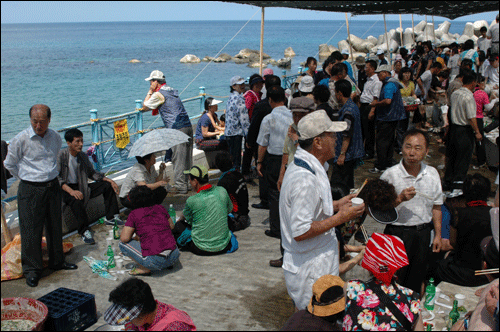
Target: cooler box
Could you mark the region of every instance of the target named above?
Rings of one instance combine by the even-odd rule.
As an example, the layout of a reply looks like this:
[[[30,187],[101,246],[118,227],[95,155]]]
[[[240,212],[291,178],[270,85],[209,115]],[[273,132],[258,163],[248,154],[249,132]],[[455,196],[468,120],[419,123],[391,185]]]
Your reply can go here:
[[[84,330],[97,322],[97,313],[94,295],[65,288],[59,288],[45,295],[38,299],[48,307],[48,317],[45,326],[45,330],[66,331],[75,331]]]

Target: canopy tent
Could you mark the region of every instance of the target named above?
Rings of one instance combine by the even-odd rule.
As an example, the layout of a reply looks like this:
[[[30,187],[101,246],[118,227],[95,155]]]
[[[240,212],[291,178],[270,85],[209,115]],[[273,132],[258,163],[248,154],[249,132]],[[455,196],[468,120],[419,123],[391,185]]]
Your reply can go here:
[[[478,13],[498,10],[498,1],[221,1],[227,2],[251,5],[261,7],[281,7],[301,9],[321,11],[340,12],[350,13],[354,15],[387,14],[412,14],[441,16],[452,20],[459,17]]]

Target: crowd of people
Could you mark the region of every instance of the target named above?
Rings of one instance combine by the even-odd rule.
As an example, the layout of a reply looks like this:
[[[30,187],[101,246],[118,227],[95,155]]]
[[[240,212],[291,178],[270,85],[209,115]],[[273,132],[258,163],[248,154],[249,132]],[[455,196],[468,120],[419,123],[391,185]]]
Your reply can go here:
[[[307,69],[288,90],[282,88],[280,78],[269,69],[251,76],[248,83],[239,75],[229,81],[230,94],[223,117],[216,116],[221,100],[206,98],[204,112],[194,131],[177,91],[168,85],[162,72],[155,69],[146,80],[150,85],[143,108],[161,116],[165,127],[181,131],[190,137],[187,143],[176,145],[167,153],[157,172],[155,153],[139,156],[121,186],[94,169],[82,150],[83,134],[76,128],[64,133],[68,148],[61,150],[61,136],[49,128],[51,110],[45,105],[34,105],[29,111],[31,126],[11,140],[4,167],[21,180],[18,196],[23,270],[28,286],[37,286],[43,268],[40,248],[43,226],[46,230],[52,269],[76,269],[76,265],[65,262],[62,250],[61,207],[69,206],[78,220],[78,232],[86,244],[95,244],[85,209],[90,198],[103,194],[108,225],[122,224],[120,250],[138,264],[129,274],[146,277],[155,271],[172,268],[184,250],[203,256],[227,254],[238,250],[239,244],[234,233],[250,226],[248,184],[258,177],[260,202],[251,207],[269,210],[269,228],[264,235],[280,239],[281,258],[270,260],[270,266],[283,269],[287,290],[297,310],[285,326],[285,330],[423,329],[420,303],[428,278],[466,286],[486,285],[499,276],[475,277],[473,271],[485,268],[498,268],[498,188],[494,209],[487,205],[491,184],[483,175],[469,173],[475,149],[477,157],[476,169],[486,167],[485,134],[498,126],[498,38],[490,44],[491,32],[483,31],[476,48],[472,39],[462,44],[434,45],[430,42],[418,43],[413,50],[400,49],[393,64],[380,49],[374,59],[358,56],[351,66],[347,50],[333,52],[323,63],[321,71],[316,71],[318,62],[313,56],[306,59]],[[115,324],[129,323],[136,327],[193,329],[194,324],[186,313],[155,300],[148,285],[139,280],[131,278],[110,294],[112,305],[105,314],[106,321]],[[362,224],[367,214],[386,225],[383,234],[375,233],[358,248],[346,244],[352,235],[345,232],[344,225],[355,220]],[[219,151],[214,162],[222,173],[216,186],[210,183],[207,168],[192,164],[192,144],[204,151]],[[435,168],[424,163],[431,143],[429,131],[436,134],[447,151],[444,179]],[[350,194],[355,185],[356,168],[377,157],[369,173],[381,175],[362,193]],[[187,199],[181,216],[175,221],[162,204],[169,192],[184,194],[191,190],[196,193]],[[373,279],[343,281],[338,276],[359,263],[372,274]],[[130,211],[125,224],[118,217],[118,199]],[[164,174],[167,160],[173,163],[173,187]],[[345,261],[345,251],[359,252],[354,259]],[[492,284],[488,291],[498,298],[498,285]],[[357,194],[365,199],[364,203],[352,204]],[[485,127],[484,115],[493,118],[493,123]],[[493,314],[498,321],[498,299]],[[402,155],[400,163],[395,161],[394,154]],[[389,309],[394,316],[384,314]]]

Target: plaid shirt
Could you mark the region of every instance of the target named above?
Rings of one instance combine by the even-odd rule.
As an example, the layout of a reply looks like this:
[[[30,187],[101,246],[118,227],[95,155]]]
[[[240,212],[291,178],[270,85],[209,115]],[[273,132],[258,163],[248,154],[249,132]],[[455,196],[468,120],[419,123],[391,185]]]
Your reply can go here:
[[[192,324],[187,324],[188,321],[192,322],[188,314],[183,311],[179,310],[173,306],[160,302],[156,300],[157,304],[157,312],[154,320],[151,325],[147,324],[142,326],[136,326],[132,323],[128,323],[124,326],[126,330],[144,331],[151,331],[156,330],[156,325],[162,320],[166,318],[167,314],[176,311],[183,316],[185,316],[185,321],[181,321],[177,320],[165,326],[161,331],[193,331],[197,328]]]
[[[250,125],[250,122],[247,109],[246,109],[244,96],[235,91],[233,92],[227,101],[226,114],[226,119],[225,136],[246,136]]]

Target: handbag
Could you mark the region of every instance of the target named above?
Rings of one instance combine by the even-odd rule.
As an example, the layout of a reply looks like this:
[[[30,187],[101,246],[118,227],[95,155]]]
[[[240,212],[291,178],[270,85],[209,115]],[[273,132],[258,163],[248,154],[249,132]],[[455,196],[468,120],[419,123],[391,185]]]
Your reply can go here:
[[[415,318],[413,323],[409,321],[403,313],[399,310],[395,304],[386,293],[382,290],[380,286],[375,283],[375,279],[372,279],[368,284],[371,290],[376,294],[379,299],[391,312],[397,319],[406,331],[412,331],[414,326],[417,321],[417,317]],[[400,290],[397,286],[393,280],[392,285],[395,289],[397,293],[401,296],[401,298],[410,309],[410,305],[407,300],[406,297]]]

